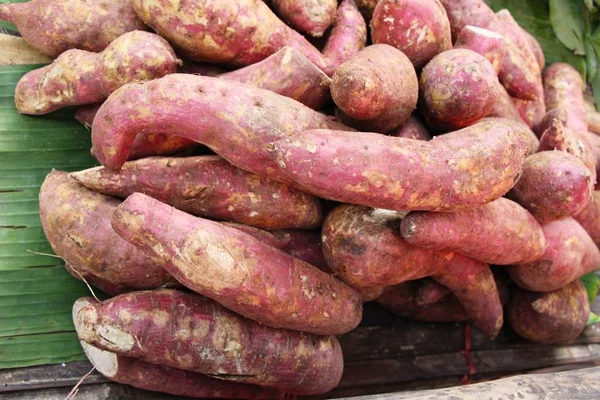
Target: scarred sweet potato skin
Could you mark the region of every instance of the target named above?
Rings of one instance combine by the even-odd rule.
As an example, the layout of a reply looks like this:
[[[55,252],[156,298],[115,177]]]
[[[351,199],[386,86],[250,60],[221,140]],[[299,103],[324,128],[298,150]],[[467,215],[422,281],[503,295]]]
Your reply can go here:
[[[380,0],[373,13],[371,24],[371,36],[374,43],[388,44],[402,51],[411,61],[416,68],[422,67],[437,54],[452,48],[450,27],[447,15],[441,3],[437,0]]]
[[[80,49],[95,52],[99,52],[103,50],[114,40],[126,32],[145,29],[145,25],[136,15],[129,2],[106,2],[102,0],[91,0],[87,1],[73,0],[59,0],[50,2],[42,0],[34,0],[23,3],[0,4],[0,19],[13,23],[28,43],[50,57],[53,58],[70,49]]]
[[[340,380],[343,368],[341,348],[335,337],[321,337],[294,331],[274,329],[239,316],[209,299],[194,294],[165,289],[137,292],[117,296],[101,303],[84,306],[77,314],[76,323],[80,325],[80,339],[98,348],[156,364],[199,372],[215,378],[262,385],[297,394],[318,394],[332,389]]]
[[[477,324],[487,335],[494,336],[502,325],[502,309],[493,277],[488,265],[449,251],[439,252],[415,247],[406,242],[399,234],[400,222],[400,213],[386,210],[375,210],[360,206],[348,205],[341,205],[329,214],[324,223],[322,233],[323,250],[326,261],[336,275],[353,286],[360,287],[387,286],[430,276],[454,292]]]
[[[90,361],[97,371],[110,380],[142,389],[182,396],[202,398],[247,399],[275,399],[278,393],[274,390],[252,385],[220,380],[196,372],[154,364],[139,359],[123,356],[97,348],[80,340],[81,347]],[[88,305],[97,304],[93,298],[80,298],[74,303],[72,314],[77,332],[83,332],[83,328],[76,318],[80,309]]]
[[[437,137],[427,142],[404,138],[389,137],[373,133],[357,133],[322,130],[311,130],[271,144],[271,155],[285,173],[306,191],[321,197],[342,202],[395,210],[455,211],[480,206],[505,194],[519,177],[525,155],[529,152],[530,142],[523,124],[503,119],[487,119],[477,124],[458,131]],[[437,171],[434,180],[431,171]]]
[[[362,312],[362,302],[358,294],[340,281],[310,265],[270,246],[238,230],[184,213],[140,193],[135,193],[117,208],[113,216],[112,226],[118,234],[152,256],[162,260],[162,266],[186,287],[214,299],[228,308],[244,316],[273,327],[299,330],[319,334],[341,334],[354,328],[360,320]]]
[[[133,31],[125,34],[116,39],[102,53],[93,53],[76,49],[70,50],[62,54],[50,65],[29,72],[20,79],[15,90],[15,103],[18,111],[23,114],[37,115],[44,114],[66,106],[96,103],[102,101],[118,88],[129,82],[150,80],[175,72],[179,61],[170,45],[158,35],[142,31]]]
[[[473,51],[466,49],[452,49],[444,52],[434,57],[423,69],[420,75],[419,86],[420,94],[419,99],[421,112],[425,117],[426,121],[436,128],[442,130],[453,130],[463,128],[473,124],[487,115],[492,111],[499,95],[496,74],[491,63],[482,56]]]
[[[590,309],[587,293],[582,283],[577,280],[568,285],[549,293],[538,293],[515,288],[512,298],[509,304],[507,312],[510,325],[520,336],[535,342],[549,344],[558,344],[570,342],[576,338],[584,329],[588,320]]]
[[[418,80],[413,66],[409,59],[400,51],[391,46],[383,44],[375,44],[362,50],[341,65],[334,73],[331,88],[331,94],[334,101],[341,112],[341,120],[348,125],[367,131],[386,133],[404,124],[416,106],[418,97]]]
[[[313,109],[319,109],[330,99],[329,90],[331,82],[330,78],[302,54],[290,46],[286,46],[264,60],[240,69],[219,75],[221,79],[248,84],[260,88],[272,91],[281,95],[292,98]]]
[[[415,246],[435,250],[450,250],[487,263],[498,265],[504,265],[534,261],[543,256],[546,246],[546,241],[541,227],[530,213],[518,204],[508,199],[500,198],[473,210],[451,213],[411,212],[402,221],[400,230],[403,238],[409,243]]]
[[[592,194],[592,200],[578,213],[574,215],[574,219],[578,221],[580,225],[584,228],[598,247],[600,247],[600,191],[594,191]]]
[[[67,262],[67,268],[76,279],[85,279],[111,295],[138,289],[149,289],[177,282],[163,268],[140,250],[119,237],[109,225],[113,213],[120,201],[114,198],[93,192],[69,178],[67,172],[53,171],[46,178],[40,190],[40,216],[43,230],[55,253]]]
[[[565,218],[576,214],[586,205],[590,198],[592,189],[592,175],[588,168],[576,157],[564,151],[545,151],[528,156],[523,165],[523,174],[509,193],[508,197],[524,207],[535,216],[538,221],[550,221]]]
[[[317,227],[322,219],[321,205],[318,199],[281,183],[240,170],[218,156],[196,156],[183,158],[173,157],[153,157],[127,162],[119,172],[113,172],[103,167],[96,167],[71,174],[77,181],[91,189],[102,193],[125,198],[136,192],[141,192],[186,212],[212,219],[236,222],[266,229],[307,229]]]
[[[332,23],[334,19],[337,6],[337,0],[270,0],[276,11],[288,24],[297,29],[312,36],[318,37],[322,36],[325,31]]]
[[[508,271],[517,285],[528,290],[544,292],[556,290],[572,282],[581,276],[599,267],[600,261],[600,251],[591,238],[578,222],[571,218],[550,222],[542,226],[548,245],[543,256],[535,262],[509,267]]]
[[[497,75],[503,63],[506,53],[506,45],[503,36],[489,30],[469,25],[462,29],[455,42],[454,48],[462,48],[474,51],[488,60],[492,65]]]
[[[229,82],[221,79],[181,74],[172,74],[160,79],[140,84],[129,84],[113,93],[100,109],[94,121],[92,131],[93,152],[100,163],[110,169],[119,170],[127,159],[131,144],[139,131],[174,134],[205,144],[232,164],[244,170],[285,182],[290,181],[269,158],[267,145],[271,142],[307,129],[322,128],[351,130],[332,118],[318,113],[296,101],[269,91]],[[233,98],[237,101],[225,101]]]
[[[542,121],[546,113],[546,109],[544,100],[541,96],[539,99],[532,101],[517,99],[512,99],[523,121],[534,131],[538,131],[538,127]]]
[[[565,63],[554,63],[544,70],[544,87],[546,107],[549,111],[558,108],[565,109],[567,116],[565,126],[576,132],[587,132],[588,128],[583,93],[584,86],[583,81],[579,72],[569,65]]]
[[[413,139],[426,141],[431,140],[432,136],[420,120],[416,117],[411,115],[408,119],[403,125],[396,129],[390,132],[389,135],[395,137],[401,137]]]

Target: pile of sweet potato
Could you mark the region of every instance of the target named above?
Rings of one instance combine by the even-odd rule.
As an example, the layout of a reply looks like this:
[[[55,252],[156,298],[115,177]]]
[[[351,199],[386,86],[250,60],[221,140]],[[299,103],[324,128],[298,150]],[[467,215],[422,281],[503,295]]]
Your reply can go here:
[[[588,320],[590,300],[578,278],[600,266],[600,191],[595,191],[599,155],[598,138],[588,131],[582,79],[568,64],[547,65],[538,42],[517,24],[507,9],[495,13],[481,0],[394,0],[364,1],[268,0],[165,2],[133,0],[115,5],[83,0],[34,1],[0,5],[0,18],[14,22],[29,43],[56,60],[50,65],[26,74],[17,85],[14,102],[22,114],[44,114],[65,106],[81,106],[76,117],[91,129],[94,155],[102,166],[76,172],[51,171],[40,190],[40,216],[46,237],[71,274],[113,297],[101,302],[91,298],[79,299],[73,307],[73,319],[84,350],[97,369],[110,379],[145,389],[198,397],[273,398],[282,393],[319,394],[335,388],[343,373],[342,351],[335,336],[351,331],[361,321],[363,301],[375,300],[391,312],[410,319],[430,321],[471,321],[491,338],[503,327],[505,305],[510,326],[527,340],[561,344],[578,337]]]

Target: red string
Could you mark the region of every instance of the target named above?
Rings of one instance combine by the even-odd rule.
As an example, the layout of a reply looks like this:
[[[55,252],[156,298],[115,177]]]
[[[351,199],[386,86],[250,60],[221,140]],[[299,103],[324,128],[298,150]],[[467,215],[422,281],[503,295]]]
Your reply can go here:
[[[476,369],[473,362],[470,351],[472,346],[472,329],[470,323],[467,322],[465,325],[464,334],[465,345],[465,349],[460,352],[465,358],[467,362],[468,368],[468,374],[464,375],[461,379],[461,384],[466,384],[470,383],[470,377],[476,373]]]

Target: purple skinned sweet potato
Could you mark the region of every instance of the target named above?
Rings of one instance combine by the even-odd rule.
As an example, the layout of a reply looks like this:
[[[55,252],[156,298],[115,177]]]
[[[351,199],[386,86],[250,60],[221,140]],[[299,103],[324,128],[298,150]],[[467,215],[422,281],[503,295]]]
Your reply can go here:
[[[106,2],[102,0],[59,0],[55,1],[34,0],[22,3],[10,3],[0,4],[0,19],[14,24],[23,38],[31,45],[53,59],[69,49],[79,49],[94,52],[101,52],[115,39],[127,32],[146,29],[145,25],[137,16],[128,2]]]
[[[490,117],[495,117],[506,118],[523,123],[524,123],[519,112],[514,103],[512,98],[503,86],[499,83],[497,84],[498,90],[498,97],[493,109],[488,115]]]
[[[547,292],[556,290],[574,281],[580,277],[600,267],[600,251],[590,236],[578,222],[571,217],[563,220],[553,221],[542,226],[548,245],[543,256],[535,262],[511,266],[508,270],[513,281],[521,288],[534,291]]]
[[[450,25],[453,42],[455,42],[465,26],[469,25],[482,28],[486,28],[495,18],[494,12],[492,10],[483,0],[440,0],[447,13],[447,15]]]
[[[452,49],[444,52],[434,57],[422,70],[419,81],[419,109],[428,123],[436,129],[445,131],[459,129],[472,125],[489,114],[493,109],[499,95],[496,74],[491,63],[478,53],[467,49]]]
[[[588,168],[576,157],[564,151],[545,151],[528,156],[524,163],[522,175],[507,196],[521,205],[534,215],[538,221],[544,222],[566,218],[575,214],[582,210],[590,199],[593,186],[592,181],[592,175]]]
[[[151,363],[139,359],[124,356],[97,348],[81,340],[80,343],[85,354],[97,371],[109,380],[141,389],[181,396],[203,398],[246,399],[274,399],[278,397],[278,392],[274,390],[246,384],[212,378],[200,373]],[[79,310],[88,305],[93,305],[97,303],[93,298],[81,298],[75,301],[72,311],[73,319],[78,336],[82,334],[84,327],[76,318]]]
[[[558,108],[562,109],[568,114],[564,122],[565,126],[576,132],[587,132],[588,128],[585,104],[583,95],[584,85],[583,81],[579,72],[569,65],[565,63],[554,63],[544,70],[544,83],[545,101],[546,107],[549,111]]]
[[[506,198],[499,198],[476,209],[452,213],[426,212],[411,212],[402,220],[400,231],[404,239],[409,243],[418,247],[435,250],[450,250],[487,263],[497,265],[505,265],[535,261],[543,255],[546,247],[546,241],[541,227],[532,215],[525,209],[518,204]]]
[[[425,278],[420,281],[420,285],[416,290],[414,296],[414,300],[416,305],[428,305],[436,303],[447,295],[451,293],[450,289],[434,280],[429,278]]]
[[[175,72],[179,61],[169,43],[159,36],[145,31],[134,31],[125,34],[116,39],[99,54],[77,49],[69,50],[62,54],[50,65],[29,72],[20,79],[15,89],[14,97],[17,110],[22,114],[37,115],[45,114],[66,106],[81,105],[101,102],[117,89],[129,82],[151,80]]]
[[[544,99],[540,97],[539,99],[533,101],[523,100],[515,98],[513,101],[523,121],[535,132],[537,132],[539,128],[538,127],[546,114],[546,109]]]
[[[390,136],[408,138],[418,140],[428,141],[432,139],[432,136],[424,125],[418,118],[413,115],[411,115],[408,119],[403,125],[389,133]]]
[[[290,46],[286,46],[262,61],[234,71],[219,75],[219,78],[234,82],[238,82],[265,89],[296,100],[311,108],[316,109],[322,108],[326,102],[330,100],[329,90],[331,82],[330,78],[302,54]]]
[[[141,192],[186,212],[211,219],[235,222],[265,229],[307,229],[319,226],[323,218],[321,204],[317,198],[281,183],[240,170],[218,156],[180,157],[153,157],[127,162],[119,172],[114,172],[102,167],[96,167],[71,174],[78,182],[95,191],[114,196],[125,198],[136,192]]]
[[[162,261],[161,265],[186,287],[215,300],[241,315],[272,327],[297,330],[323,335],[344,333],[354,328],[360,322],[362,311],[362,301],[358,294],[342,282],[312,266],[262,242],[240,231],[209,220],[194,217],[140,193],[135,193],[119,206],[113,215],[112,226],[119,235],[149,255]]]
[[[118,296],[97,304],[90,304],[80,309],[75,318],[79,338],[92,346],[124,356],[136,358],[149,363],[205,374],[213,378],[260,385],[298,394],[317,394],[325,392],[336,386],[342,376],[343,364],[341,348],[335,337],[314,335],[282,329],[275,329],[237,315],[209,299],[195,294],[165,289],[135,292]]]
[[[600,191],[596,191],[592,192],[592,200],[578,213],[573,216],[573,217],[588,233],[596,245],[596,246],[600,248]]]
[[[112,295],[134,290],[156,288],[160,286],[177,284],[174,278],[156,262],[134,246],[119,237],[110,226],[111,217],[120,200],[91,191],[70,178],[66,172],[52,171],[46,178],[40,190],[40,218],[44,232],[54,252],[67,262],[67,269],[76,279],[85,280]]]
[[[452,48],[450,27],[447,15],[441,3],[437,0],[380,0],[374,11],[371,23],[371,36],[373,43],[388,44],[402,51],[411,61],[417,69],[422,67],[437,54]]]
[[[323,250],[326,261],[336,275],[349,284],[356,287],[388,286],[426,277],[431,277],[441,284],[447,287],[456,295],[482,331],[491,336],[496,335],[502,324],[502,309],[493,277],[488,265],[450,251],[433,251],[412,246],[399,235],[401,215],[394,211],[371,209],[366,207],[351,205],[341,205],[329,214],[324,224],[322,232]]]
[[[510,120],[489,118],[477,124],[449,134],[438,136],[427,142],[404,138],[390,137],[374,133],[310,130],[271,144],[271,155],[285,173],[304,190],[320,197],[347,203],[394,210],[458,211],[478,207],[504,195],[513,185],[520,175],[523,161],[531,146],[526,126]]]
[[[321,37],[334,20],[337,7],[337,0],[271,0],[272,6],[280,17],[292,27],[311,36],[317,37]]]
[[[503,36],[499,34],[486,29],[480,28],[475,26],[467,25],[462,29],[455,42],[454,48],[464,48],[476,52],[488,60],[492,65],[497,75],[503,63],[506,53],[506,45]]]
[[[418,96],[418,80],[412,63],[402,52],[391,46],[383,44],[376,44],[365,48],[342,64],[334,73],[331,88],[331,96],[339,109],[340,119],[348,125],[363,131],[386,133],[404,124],[416,107]]]
[[[582,333],[588,321],[590,307],[587,293],[585,288],[581,282],[576,280],[570,284],[559,289],[546,293],[539,293],[515,288],[513,295],[507,310],[508,321],[513,329],[521,336],[531,341],[546,344],[563,344],[573,340]]]
[[[532,51],[538,64],[540,71],[543,71],[545,64],[545,57],[542,48],[537,39],[524,29],[522,29],[522,33],[527,39],[529,43],[531,51]]]
[[[284,182],[291,182],[271,159],[267,147],[269,143],[308,129],[321,128],[352,130],[331,117],[318,113],[294,100],[269,91],[214,78],[180,74],[172,74],[163,78],[140,84],[129,84],[113,93],[100,109],[94,121],[92,131],[93,153],[101,164],[112,170],[119,170],[127,159],[133,142],[138,132],[145,131],[160,133],[175,134],[206,145],[234,165],[250,172]]]
[[[555,108],[551,110],[548,110],[540,122],[537,127],[536,133],[540,138],[546,130],[550,128],[555,119],[563,125],[563,128],[568,120],[568,115],[567,111],[561,108]]]

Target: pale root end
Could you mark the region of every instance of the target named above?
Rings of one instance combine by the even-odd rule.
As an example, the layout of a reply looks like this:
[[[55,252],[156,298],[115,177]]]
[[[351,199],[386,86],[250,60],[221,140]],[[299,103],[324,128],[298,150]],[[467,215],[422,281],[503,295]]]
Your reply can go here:
[[[98,314],[95,308],[90,306],[84,306],[76,314],[74,321],[79,338],[87,343],[95,343],[109,350],[126,352],[131,350],[135,344],[135,338],[128,333],[114,326],[98,323]]]
[[[118,359],[116,354],[96,348],[80,340],[80,343],[84,352],[94,367],[103,375],[109,378],[116,376],[118,372]],[[81,298],[76,300],[72,309],[72,314],[73,320],[78,337],[81,338],[83,330],[83,325],[77,317],[78,314],[81,309],[88,305],[95,304],[95,300],[91,298]]]
[[[487,37],[493,38],[504,39],[503,35],[497,33],[486,29],[470,25],[466,25],[464,29],[471,31],[478,34],[479,35]]]
[[[100,171],[104,170],[104,166],[98,166],[94,167],[80,171],[68,173],[69,178],[75,179],[78,182],[84,185],[84,186],[88,186],[88,184],[97,183],[100,177]]]
[[[12,13],[11,9],[13,5],[9,4],[1,4],[0,7],[0,20],[6,21],[12,23],[14,23],[14,17]]]

